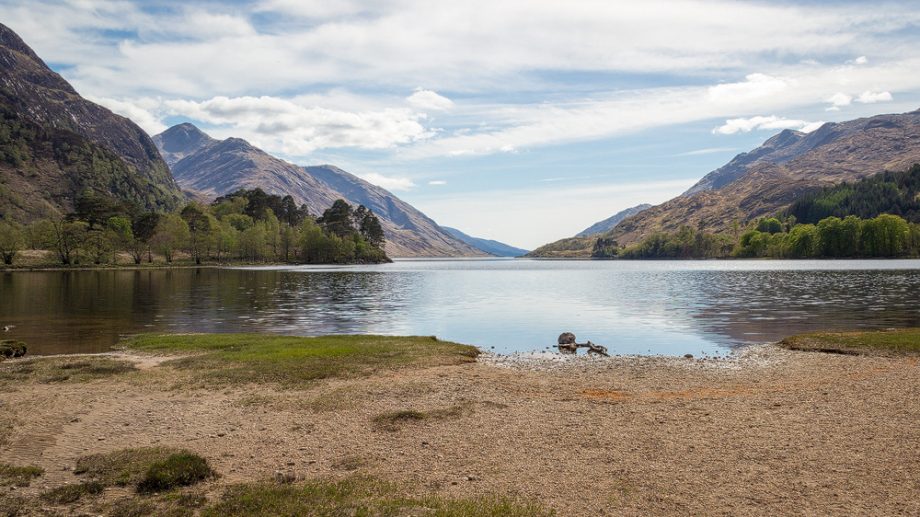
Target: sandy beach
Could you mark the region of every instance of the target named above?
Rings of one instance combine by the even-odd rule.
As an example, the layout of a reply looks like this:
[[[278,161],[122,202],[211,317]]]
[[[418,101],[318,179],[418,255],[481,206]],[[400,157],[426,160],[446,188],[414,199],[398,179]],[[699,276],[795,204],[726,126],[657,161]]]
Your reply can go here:
[[[745,348],[724,360],[661,357],[565,358],[558,356],[482,356],[472,364],[384,371],[369,377],[325,380],[305,389],[282,389],[267,384],[190,390],[175,382],[186,373],[162,364],[170,357],[121,353],[110,357],[135,364],[139,371],[81,383],[8,382],[0,397],[0,411],[11,427],[0,447],[0,463],[40,466],[46,474],[14,493],[27,498],[79,479],[72,471],[75,459],[88,454],[142,446],[166,445],[187,448],[207,458],[221,477],[198,488],[210,499],[233,483],[269,480],[281,471],[305,480],[365,474],[400,484],[410,493],[463,497],[505,493],[536,502],[560,515],[904,515],[920,513],[920,366],[916,358],[855,356],[786,350],[772,344]],[[379,415],[408,409],[439,416],[381,426]],[[112,489],[95,499],[57,510],[90,511],[126,494],[125,489]],[[56,506],[36,504],[30,511],[43,515]]]

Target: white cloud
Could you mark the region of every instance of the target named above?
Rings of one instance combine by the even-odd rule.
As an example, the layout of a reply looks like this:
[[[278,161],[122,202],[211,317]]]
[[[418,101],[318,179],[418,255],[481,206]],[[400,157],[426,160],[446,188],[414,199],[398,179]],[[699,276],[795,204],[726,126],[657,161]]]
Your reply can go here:
[[[725,124],[714,128],[712,132],[715,134],[729,135],[739,133],[745,133],[756,130],[795,129],[806,133],[813,131],[819,127],[824,122],[810,122],[802,120],[788,119],[775,116],[757,116],[748,118],[737,118],[726,120]]]
[[[887,91],[865,91],[856,98],[856,102],[867,104],[882,102],[889,102],[893,100],[893,97],[891,93]]]
[[[831,96],[826,101],[832,104],[828,111],[835,111],[840,109],[840,107],[846,106],[850,105],[853,99],[851,95],[846,94],[842,92],[838,92]]]
[[[168,100],[163,102],[164,110],[171,115],[178,115],[209,124],[227,126],[236,131],[238,136],[260,142],[267,150],[292,155],[306,155],[318,149],[338,148],[384,149],[432,137],[434,133],[421,125],[422,115],[406,109],[388,108],[372,111],[351,112],[304,104],[298,99],[288,99],[270,96],[254,97],[231,97],[219,96],[204,101]]]
[[[143,98],[128,100],[121,100],[109,98],[94,97],[89,94],[86,98],[109,109],[115,113],[121,115],[130,119],[143,129],[148,134],[153,135],[164,131],[167,127],[153,111],[157,109],[159,105],[159,100],[150,98]]]
[[[780,78],[760,73],[746,75],[745,81],[733,83],[721,84],[709,88],[708,95],[711,100],[718,102],[730,102],[734,103],[749,102],[762,98],[779,94],[791,86],[789,79]]]
[[[412,189],[416,185],[411,179],[403,177],[395,177],[385,176],[378,173],[367,173],[365,174],[358,174],[359,177],[371,183],[391,191],[404,191]]]
[[[689,73],[764,70],[781,55],[801,62],[850,52],[856,64],[868,64],[862,53],[885,55],[888,61],[911,58],[915,47],[906,31],[920,22],[920,13],[909,4],[892,4],[883,9],[867,9],[861,5],[804,6],[785,3],[673,0],[653,0],[628,4],[589,0],[574,3],[478,0],[450,3],[403,0],[376,1],[266,0],[256,3],[257,17],[236,4],[209,2],[203,7],[187,7],[171,1],[154,13],[141,2],[29,0],[2,0],[5,22],[24,36],[49,61],[73,66],[66,75],[89,93],[104,97],[151,95],[240,96],[256,93],[277,94],[347,81],[411,88],[420,84],[443,91],[487,91],[538,88],[554,81],[537,79],[530,71],[645,72]],[[138,35],[119,42],[121,34]],[[891,35],[903,40],[892,46]]]
[[[869,61],[867,57],[865,56],[860,56],[851,61],[848,61],[848,63],[858,65],[864,65],[868,63]]]
[[[432,180],[428,182],[428,185],[435,186],[442,186],[447,184],[447,181],[443,180]]]
[[[412,95],[407,98],[408,103],[419,110],[449,111],[454,105],[453,101],[431,90],[417,89]]]
[[[738,148],[730,147],[714,147],[712,148],[706,148],[689,151],[677,154],[676,156],[693,156],[713,154],[727,152],[736,151]]]

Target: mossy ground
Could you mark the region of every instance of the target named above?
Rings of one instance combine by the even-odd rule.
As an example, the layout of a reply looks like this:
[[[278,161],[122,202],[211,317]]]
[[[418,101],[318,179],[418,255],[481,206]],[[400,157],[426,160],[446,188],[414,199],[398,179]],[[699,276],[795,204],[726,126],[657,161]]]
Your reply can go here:
[[[397,486],[369,477],[355,475],[341,480],[320,480],[291,485],[253,484],[232,486],[227,489],[216,504],[204,510],[201,515],[207,517],[250,516],[284,516],[307,515],[319,516],[350,515],[397,516],[408,515],[448,517],[499,516],[516,517],[553,515],[550,511],[537,504],[508,497],[449,498],[432,496],[406,496]]]
[[[475,347],[442,341],[432,337],[363,336],[350,335],[315,337],[298,337],[258,334],[193,334],[189,335],[143,335],[127,339],[122,345],[131,350],[186,355],[167,363],[176,368],[195,372],[195,379],[211,385],[235,385],[253,383],[274,383],[290,387],[301,387],[325,378],[366,376],[381,371],[410,367],[442,366],[473,362],[479,352]]]
[[[886,356],[901,355],[920,356],[920,328],[908,328],[904,329],[842,332],[821,332],[802,334],[790,337],[781,341],[781,345],[789,349],[860,355],[882,355]]]
[[[11,361],[0,364],[0,386],[15,384],[26,382],[51,383],[74,382],[87,382],[136,371],[136,367],[130,362],[107,357],[93,356],[76,356],[72,357],[40,357],[17,361]]]
[[[45,471],[39,467],[31,466],[18,466],[4,463],[0,463],[0,487],[9,486],[24,487],[29,485],[33,479],[42,476]]]

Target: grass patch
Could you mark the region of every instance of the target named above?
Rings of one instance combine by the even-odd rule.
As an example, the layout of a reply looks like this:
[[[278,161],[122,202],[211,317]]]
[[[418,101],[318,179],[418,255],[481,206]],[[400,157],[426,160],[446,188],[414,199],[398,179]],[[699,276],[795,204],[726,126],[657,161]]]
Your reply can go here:
[[[150,516],[165,517],[190,517],[196,515],[196,510],[202,507],[207,503],[207,499],[200,494],[188,493],[173,493],[169,494],[163,494],[157,497],[140,497],[136,496],[119,499],[106,509],[105,515],[112,517],[146,517]]]
[[[0,463],[0,486],[10,486],[25,487],[29,485],[33,479],[42,476],[44,472],[43,468],[32,466],[17,466]]]
[[[920,328],[907,328],[907,329],[842,332],[820,332],[797,335],[785,339],[780,342],[781,346],[795,350],[799,350],[860,355],[880,355],[884,356],[907,355],[920,355]]]
[[[32,508],[29,500],[25,498],[16,495],[0,493],[0,516],[14,517],[20,515],[26,515],[28,510]]]
[[[101,494],[105,488],[103,484],[95,481],[91,481],[73,485],[66,485],[52,489],[41,494],[40,498],[46,502],[54,504],[71,504],[79,501],[85,496],[93,496]]]
[[[470,404],[460,404],[446,408],[427,411],[409,410],[401,410],[383,413],[376,416],[373,419],[374,426],[379,430],[392,431],[397,431],[406,425],[412,423],[430,420],[440,420],[460,417],[471,410]]]
[[[4,384],[37,381],[41,383],[79,382],[86,382],[136,371],[135,366],[130,362],[103,357],[89,357],[69,358],[44,357],[26,361],[0,365],[0,383]]]
[[[137,485],[138,492],[149,493],[167,491],[178,487],[191,486],[214,476],[215,474],[205,459],[192,453],[182,452],[170,456],[163,460],[152,464]]]
[[[204,387],[221,384],[273,383],[291,387],[302,386],[317,380],[333,377],[352,377],[369,375],[381,370],[391,370],[406,367],[422,367],[460,364],[474,361],[479,352],[475,347],[442,341],[429,337],[358,336],[295,337],[259,334],[197,334],[193,335],[142,335],[127,340],[122,344],[130,349],[162,353],[176,353],[189,355],[166,363],[174,367],[195,372],[195,378],[205,380]]]
[[[78,459],[74,473],[82,474],[106,486],[135,486],[139,492],[145,493],[169,490],[176,487],[192,485],[215,475],[204,458],[185,450],[159,447],[126,449],[103,454],[95,454]]]
[[[261,516],[295,516],[302,515],[325,516],[350,515],[399,516],[405,515],[451,517],[495,516],[522,517],[553,515],[553,513],[537,504],[504,497],[482,497],[459,499],[452,499],[440,497],[409,497],[401,493],[394,485],[364,476],[353,476],[342,480],[330,481],[323,480],[291,485],[249,484],[233,486],[226,490],[219,501],[200,513],[204,517]]]

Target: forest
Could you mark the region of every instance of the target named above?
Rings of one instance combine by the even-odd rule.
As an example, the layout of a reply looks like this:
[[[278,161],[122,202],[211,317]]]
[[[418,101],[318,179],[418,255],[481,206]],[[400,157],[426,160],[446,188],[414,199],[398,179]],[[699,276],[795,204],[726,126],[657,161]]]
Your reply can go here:
[[[208,205],[191,201],[177,212],[163,213],[141,210],[135,205],[97,194],[78,197],[73,213],[66,216],[41,219],[25,225],[0,220],[0,258],[6,265],[12,265],[21,250],[50,250],[60,265],[117,264],[120,256],[135,264],[154,263],[155,257],[170,265],[178,258],[195,263],[261,263],[272,262],[312,264],[335,263],[377,263],[390,261],[383,249],[385,238],[379,219],[363,205],[355,208],[340,199],[318,217],[313,217],[305,206],[297,206],[291,197],[267,194],[260,189],[241,190],[219,197]]]
[[[656,232],[635,245],[623,247],[610,238],[597,239],[592,254],[593,258],[652,259],[709,258],[888,258],[920,256],[920,163],[905,171],[881,173],[852,183],[846,183],[814,191],[801,197],[781,214],[752,221],[744,229],[736,223],[731,233],[709,233],[686,226],[675,232]]]
[[[900,216],[912,223],[920,223],[920,164],[915,164],[909,170],[896,172],[886,172],[866,178],[854,183],[846,183],[823,189],[804,196],[792,204],[785,215],[794,216],[798,222],[816,224],[823,219],[832,216],[842,218],[851,215],[864,219],[873,218],[884,213]]]
[[[824,218],[816,224],[799,224],[793,215],[782,219],[774,217],[760,219],[750,228],[736,235],[704,233],[685,226],[673,233],[658,232],[632,246],[620,247],[608,239],[599,239],[592,254],[594,258],[649,259],[758,258],[892,258],[920,256],[920,224],[910,223],[900,216],[883,214],[870,219],[863,219],[852,215],[841,218],[834,216]]]

